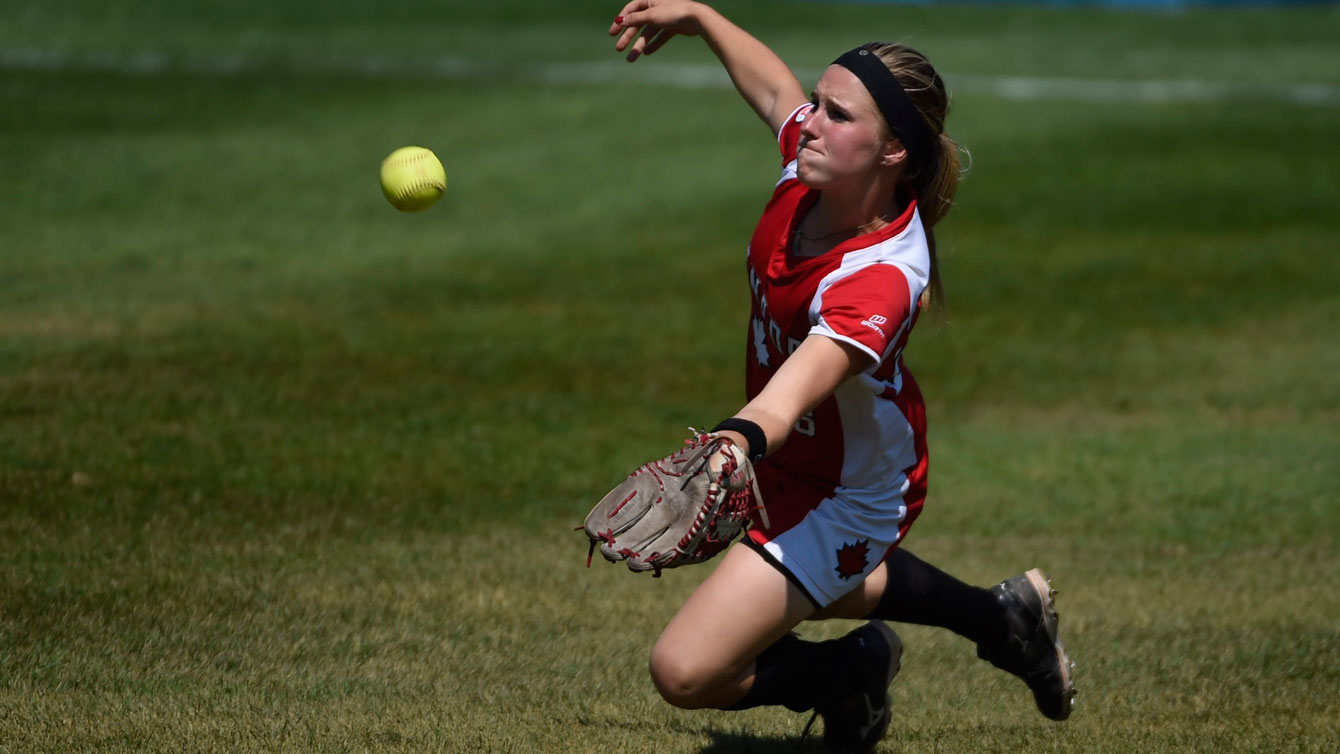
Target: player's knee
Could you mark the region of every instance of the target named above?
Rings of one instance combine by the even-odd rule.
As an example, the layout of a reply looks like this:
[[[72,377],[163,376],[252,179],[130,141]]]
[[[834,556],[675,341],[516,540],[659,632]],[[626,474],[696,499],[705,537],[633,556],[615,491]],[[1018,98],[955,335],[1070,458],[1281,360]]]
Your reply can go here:
[[[689,658],[663,649],[659,645],[653,649],[649,663],[649,668],[654,685],[664,700],[674,706],[686,709],[696,709],[708,706],[716,676]]]

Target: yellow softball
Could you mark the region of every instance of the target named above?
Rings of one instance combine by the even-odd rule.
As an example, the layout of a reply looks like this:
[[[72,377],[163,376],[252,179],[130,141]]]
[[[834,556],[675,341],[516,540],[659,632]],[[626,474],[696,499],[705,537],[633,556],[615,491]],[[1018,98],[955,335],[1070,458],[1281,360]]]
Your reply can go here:
[[[380,171],[381,186],[388,201],[397,209],[403,212],[416,212],[426,209],[436,202],[445,192],[447,181],[443,166],[432,150],[417,146],[406,146],[393,151],[382,163]]]

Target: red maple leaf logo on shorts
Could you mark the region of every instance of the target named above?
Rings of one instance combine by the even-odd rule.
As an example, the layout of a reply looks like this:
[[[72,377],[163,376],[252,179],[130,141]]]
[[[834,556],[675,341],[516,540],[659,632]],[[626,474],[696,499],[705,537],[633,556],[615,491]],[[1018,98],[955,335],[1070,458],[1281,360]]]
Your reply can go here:
[[[841,578],[845,580],[863,573],[868,563],[867,559],[869,552],[868,540],[859,540],[850,544],[846,543],[836,551],[837,565],[835,569]]]

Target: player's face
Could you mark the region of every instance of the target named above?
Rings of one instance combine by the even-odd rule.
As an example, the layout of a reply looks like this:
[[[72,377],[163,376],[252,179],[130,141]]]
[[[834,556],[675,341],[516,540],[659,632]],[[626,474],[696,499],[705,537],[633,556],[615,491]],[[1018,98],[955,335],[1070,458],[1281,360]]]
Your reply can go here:
[[[798,154],[798,178],[807,185],[821,190],[855,182],[870,181],[882,166],[888,142],[884,137],[884,125],[873,99],[855,74],[842,66],[832,65],[826,71],[815,87],[812,100],[815,107],[802,123]]]

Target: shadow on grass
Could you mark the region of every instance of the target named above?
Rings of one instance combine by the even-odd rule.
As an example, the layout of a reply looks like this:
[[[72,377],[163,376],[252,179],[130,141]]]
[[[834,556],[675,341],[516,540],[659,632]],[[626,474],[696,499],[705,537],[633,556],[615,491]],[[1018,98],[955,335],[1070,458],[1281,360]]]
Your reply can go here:
[[[812,735],[803,739],[799,736],[781,737],[766,737],[715,731],[709,732],[712,742],[700,750],[696,754],[817,754],[822,751],[822,737]]]

